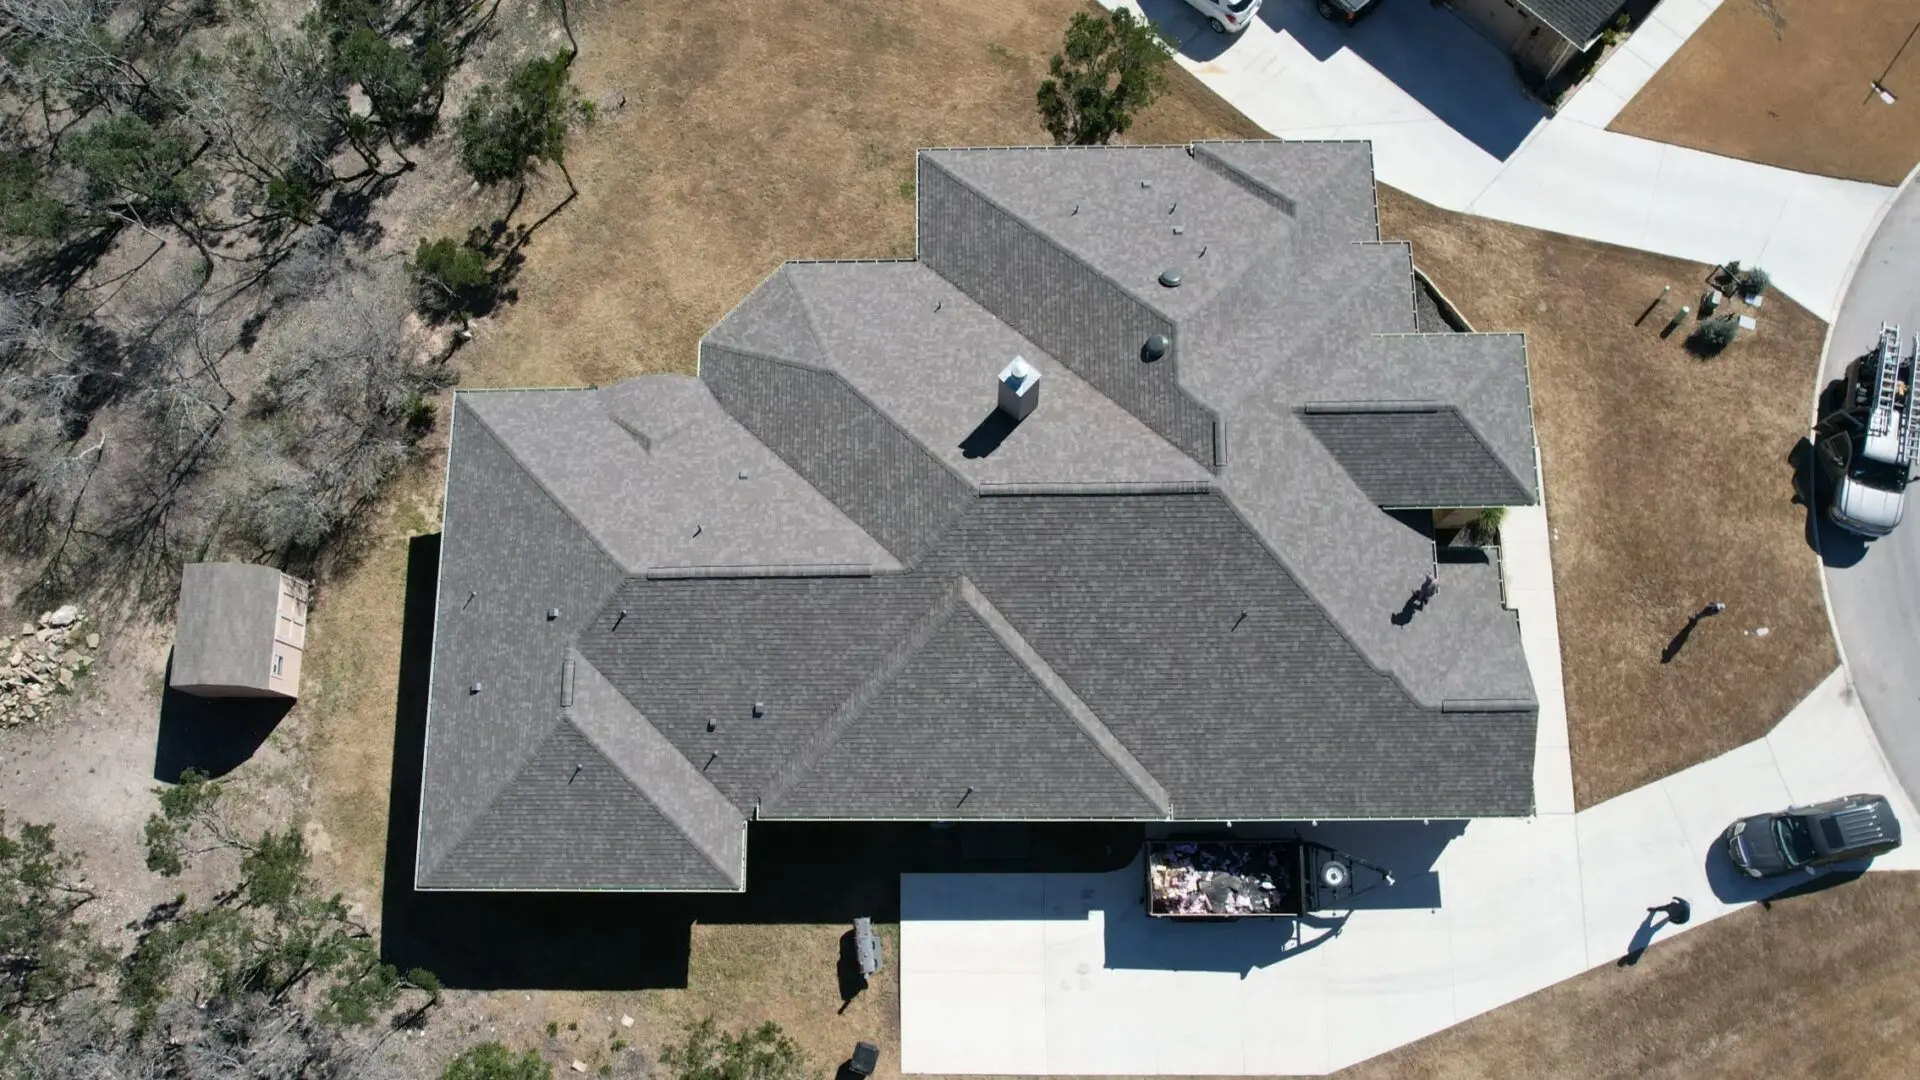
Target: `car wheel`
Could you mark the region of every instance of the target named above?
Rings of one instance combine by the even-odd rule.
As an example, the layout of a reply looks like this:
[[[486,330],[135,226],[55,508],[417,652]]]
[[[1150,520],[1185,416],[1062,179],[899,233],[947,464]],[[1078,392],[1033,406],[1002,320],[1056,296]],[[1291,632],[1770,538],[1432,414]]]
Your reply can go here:
[[[1319,0],[1317,7],[1318,12],[1326,19],[1338,21],[1339,17],[1338,13],[1332,4],[1324,0]]]
[[[1209,18],[1209,25],[1214,32],[1222,34],[1226,33],[1226,27],[1219,18]]]

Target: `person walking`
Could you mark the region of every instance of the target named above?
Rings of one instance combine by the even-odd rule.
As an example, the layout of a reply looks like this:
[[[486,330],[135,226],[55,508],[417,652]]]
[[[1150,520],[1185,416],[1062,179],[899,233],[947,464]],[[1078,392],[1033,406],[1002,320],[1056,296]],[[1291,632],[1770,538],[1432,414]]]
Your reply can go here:
[[[1690,921],[1691,913],[1690,903],[1686,899],[1676,896],[1669,903],[1648,907],[1648,915],[1664,914],[1668,922],[1674,925],[1685,925]]]

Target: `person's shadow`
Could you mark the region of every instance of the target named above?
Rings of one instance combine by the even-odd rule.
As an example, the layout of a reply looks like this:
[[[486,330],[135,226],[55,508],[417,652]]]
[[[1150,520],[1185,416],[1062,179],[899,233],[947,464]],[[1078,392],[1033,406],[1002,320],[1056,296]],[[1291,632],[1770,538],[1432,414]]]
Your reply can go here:
[[[1649,946],[1659,929],[1671,923],[1671,917],[1663,910],[1650,910],[1647,914],[1631,939],[1628,950],[1617,962],[1617,966],[1625,968],[1636,965]]]
[[[1670,664],[1678,655],[1699,623],[1698,617],[1690,617],[1685,625],[1670,641],[1661,652],[1661,664]]]

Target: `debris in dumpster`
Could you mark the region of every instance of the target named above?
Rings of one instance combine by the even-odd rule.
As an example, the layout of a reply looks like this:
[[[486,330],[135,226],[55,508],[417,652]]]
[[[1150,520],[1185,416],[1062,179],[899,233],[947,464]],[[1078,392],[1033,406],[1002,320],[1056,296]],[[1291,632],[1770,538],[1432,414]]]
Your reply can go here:
[[[1273,848],[1194,842],[1167,844],[1161,861],[1152,867],[1151,900],[1155,913],[1208,915],[1271,914],[1287,911],[1291,876]]]

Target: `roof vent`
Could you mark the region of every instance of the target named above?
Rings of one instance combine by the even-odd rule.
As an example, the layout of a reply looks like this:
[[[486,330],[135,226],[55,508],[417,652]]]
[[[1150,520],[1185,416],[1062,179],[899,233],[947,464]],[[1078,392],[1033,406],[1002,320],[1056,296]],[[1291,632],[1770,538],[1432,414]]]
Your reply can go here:
[[[1016,355],[998,375],[998,409],[1016,421],[1025,419],[1038,405],[1040,372],[1025,360],[1023,356]]]
[[[470,685],[470,695],[478,695],[484,688],[483,682],[477,681]]]
[[[561,611],[558,607],[548,609],[546,616],[547,621],[555,621],[560,617]]]
[[[706,731],[710,733],[714,732],[717,728],[717,719],[710,717],[706,723]]]
[[[1149,337],[1144,344],[1142,350],[1142,359],[1147,362],[1153,362],[1163,358],[1170,349],[1170,340],[1164,335],[1155,334]]]
[[[752,706],[751,715],[755,718],[762,718],[765,714],[765,702],[755,701]]]
[[[1144,179],[1140,181],[1140,189],[1147,190],[1152,188],[1152,181]]]
[[[1161,285],[1168,288],[1177,288],[1182,284],[1183,276],[1180,270],[1176,268],[1168,268],[1160,274],[1158,280]]]

